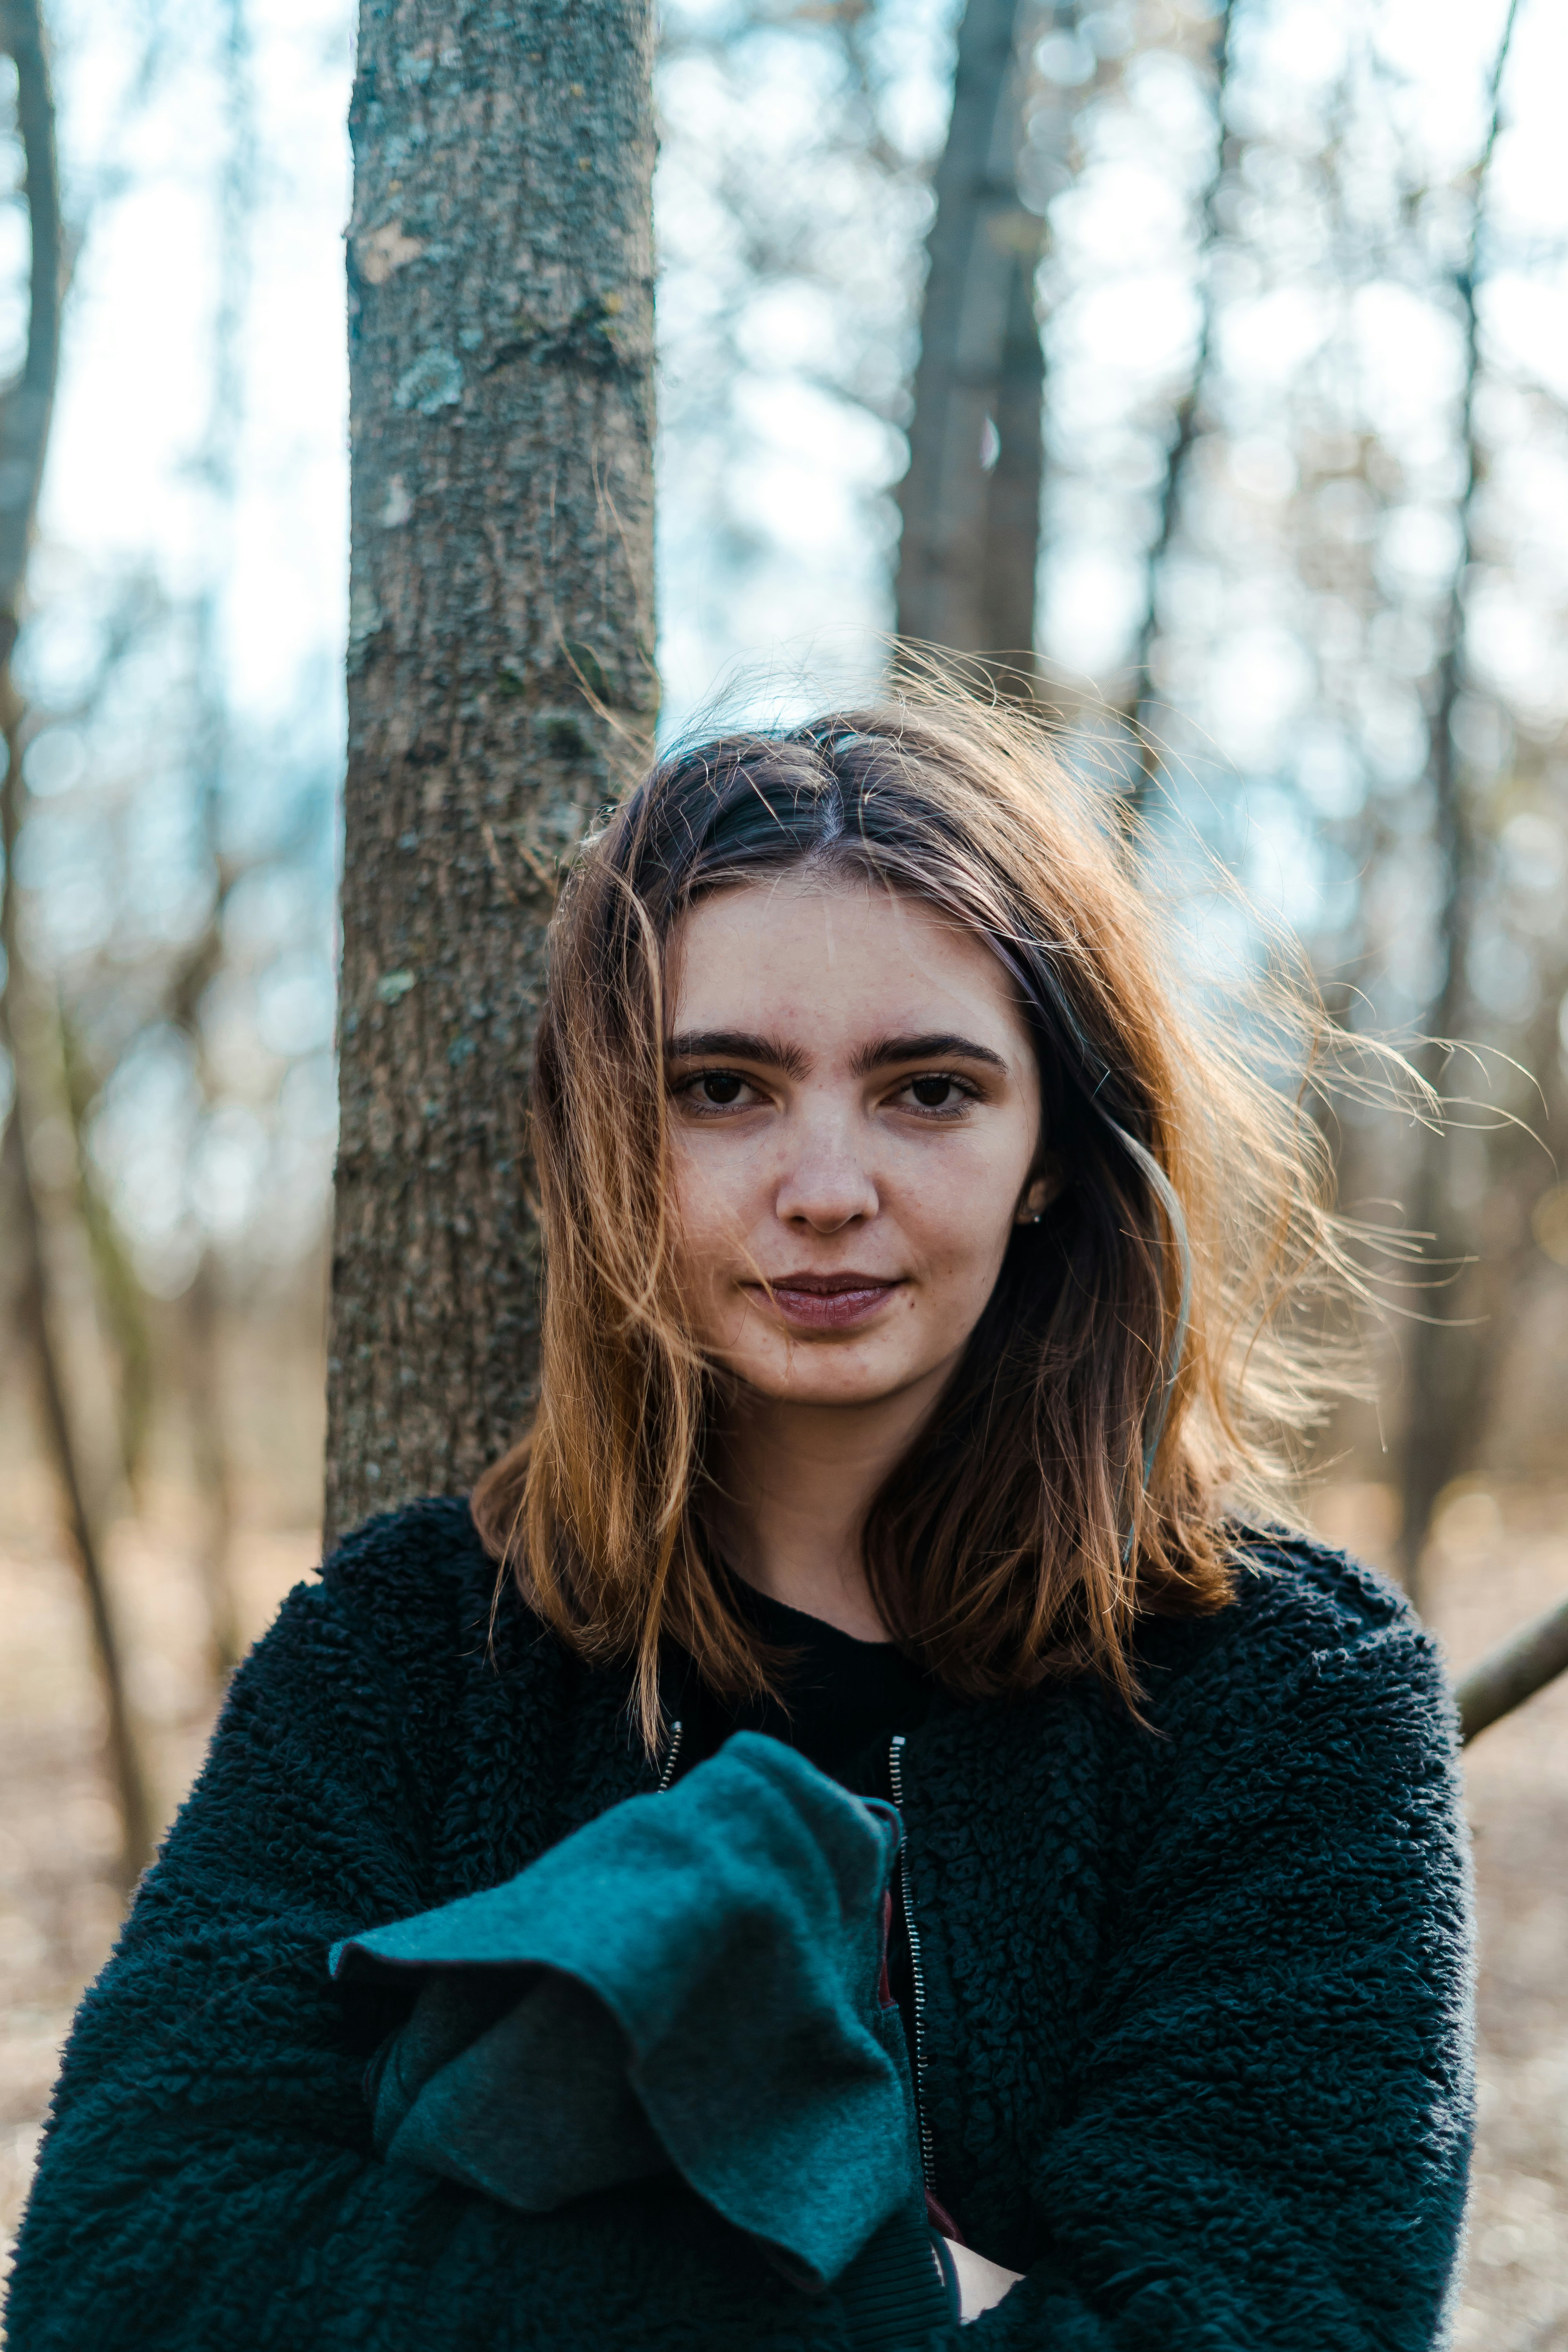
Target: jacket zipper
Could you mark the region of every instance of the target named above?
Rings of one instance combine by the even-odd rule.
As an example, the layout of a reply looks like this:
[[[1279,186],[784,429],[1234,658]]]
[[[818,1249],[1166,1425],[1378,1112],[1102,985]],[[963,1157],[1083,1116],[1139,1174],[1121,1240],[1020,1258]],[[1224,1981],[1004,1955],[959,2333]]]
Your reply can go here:
[[[921,1946],[910,1892],[906,1843],[900,1854],[898,1865],[903,1918],[910,1951],[913,2002],[915,2066],[913,2094],[924,2185],[929,2195],[935,2177],[931,2136],[923,2097],[923,2079],[925,2061],[924,1983]],[[902,1752],[906,1743],[906,1735],[895,1735],[890,1741],[889,1765],[892,1801],[901,1817],[903,1810]]]
[[[663,1792],[669,1787],[675,1769],[683,1735],[683,1724],[679,1719],[672,1723],[669,1744],[658,1777],[656,1792]]]
[[[913,2000],[915,2062],[913,2093],[923,2179],[928,2192],[934,2178],[932,2141],[923,2100],[925,1990],[920,1937],[914,1914],[905,1853],[900,1852],[899,1871],[902,1913],[910,1950]],[[892,1801],[901,1816],[903,1808],[902,1760],[905,1735],[895,1735],[890,1741],[889,1765]],[[671,1726],[670,1738],[657,1784],[658,1793],[668,1790],[673,1778],[683,1737],[683,1722],[677,1719]]]

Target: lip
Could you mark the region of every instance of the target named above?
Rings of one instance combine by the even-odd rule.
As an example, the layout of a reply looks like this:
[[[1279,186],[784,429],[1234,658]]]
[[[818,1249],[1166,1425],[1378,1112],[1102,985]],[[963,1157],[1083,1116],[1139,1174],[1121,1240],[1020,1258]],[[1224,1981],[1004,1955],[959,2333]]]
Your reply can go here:
[[[807,1330],[837,1331],[857,1328],[871,1319],[902,1285],[900,1278],[879,1277],[853,1270],[830,1276],[796,1272],[772,1278],[766,1287],[758,1282],[745,1285],[748,1291],[795,1328]]]

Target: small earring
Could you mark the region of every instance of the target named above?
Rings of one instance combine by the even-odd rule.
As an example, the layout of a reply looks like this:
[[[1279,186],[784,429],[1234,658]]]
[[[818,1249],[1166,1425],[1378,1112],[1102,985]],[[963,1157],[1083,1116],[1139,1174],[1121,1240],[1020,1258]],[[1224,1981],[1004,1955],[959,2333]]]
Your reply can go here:
[[[1044,1211],[1035,1211],[1028,1221],[1033,1224],[1037,1225],[1043,1222]]]

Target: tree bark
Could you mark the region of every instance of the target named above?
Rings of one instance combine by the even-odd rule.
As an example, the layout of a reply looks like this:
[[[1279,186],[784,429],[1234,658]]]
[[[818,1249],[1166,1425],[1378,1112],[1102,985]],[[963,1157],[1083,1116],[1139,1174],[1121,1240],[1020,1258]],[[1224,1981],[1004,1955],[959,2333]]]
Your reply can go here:
[[[959,32],[952,116],[936,181],[937,210],[930,235],[908,472],[898,494],[903,523],[897,587],[899,636],[970,653],[1012,656],[1000,682],[1026,688],[1034,669],[1035,600],[1042,470],[1043,353],[1033,297],[1044,226],[1019,200],[1016,173],[1025,69],[1018,54],[1024,24],[1037,15],[1030,0],[969,0]]]
[[[329,1373],[328,1535],[416,1492],[462,1490],[518,1430],[535,1376],[537,1237],[528,1199],[519,1112],[536,1023],[558,864],[648,740],[653,717],[651,25],[647,0],[492,0],[456,16],[436,0],[362,0],[353,128],[356,183],[349,255],[353,498],[339,1151]]]

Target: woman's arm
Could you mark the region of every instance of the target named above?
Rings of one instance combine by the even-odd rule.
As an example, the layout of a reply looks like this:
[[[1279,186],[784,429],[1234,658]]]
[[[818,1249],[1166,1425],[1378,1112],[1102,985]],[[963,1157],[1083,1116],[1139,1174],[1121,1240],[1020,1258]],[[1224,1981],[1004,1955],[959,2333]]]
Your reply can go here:
[[[1026,2279],[967,2334],[974,2352],[1418,2352],[1440,2344],[1458,2266],[1472,2119],[1468,1864],[1450,1706],[1436,1646],[1393,1607],[1328,1647],[1280,1644],[1277,1665],[1202,1693],[1202,1723],[1180,1725],[1154,1766],[1163,1795],[1146,1816],[1139,1865],[1105,1924],[1098,1992],[1081,2033],[1073,2108],[1032,2167],[1041,2249]]]
[[[420,1803],[395,1736],[401,1704],[353,1599],[329,1583],[295,1591],[272,1633],[238,1675],[206,1766],[73,2033],[16,2257],[8,2312],[10,2340],[22,2352],[114,2346],[129,2352],[329,2352],[352,2345],[388,2352],[498,2352],[504,2347],[648,2352],[648,2347],[842,2341],[828,2305],[810,2305],[683,2189],[657,2184],[535,2219],[373,2153],[361,2080],[369,2050],[352,2046],[324,1963],[331,1942],[428,1899],[416,1866]]]

